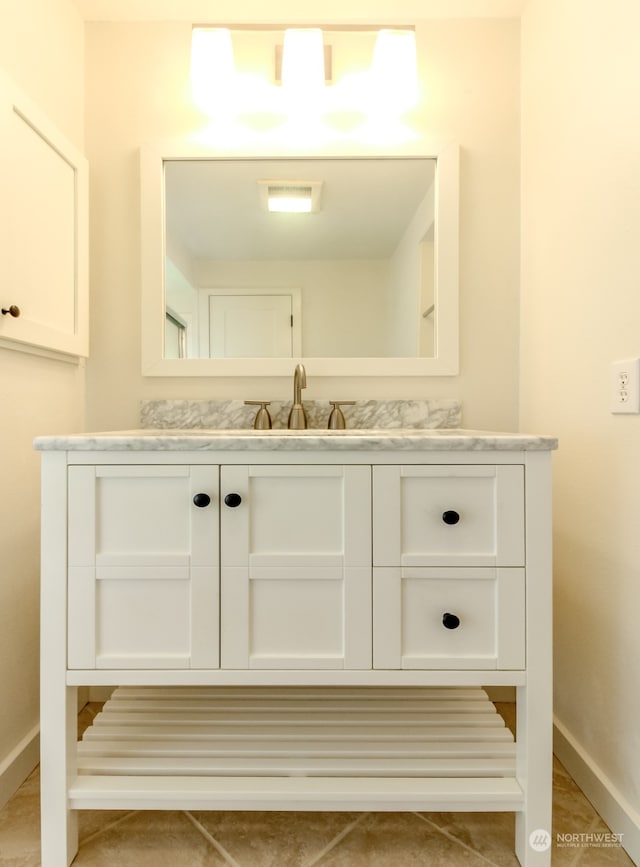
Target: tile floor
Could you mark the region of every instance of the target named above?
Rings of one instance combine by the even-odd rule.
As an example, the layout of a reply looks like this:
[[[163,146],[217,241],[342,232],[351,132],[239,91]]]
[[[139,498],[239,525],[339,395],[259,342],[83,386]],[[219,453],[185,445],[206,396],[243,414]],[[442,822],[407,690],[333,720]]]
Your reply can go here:
[[[512,814],[460,813],[306,813],[262,812],[157,812],[84,811],[80,813],[80,848],[73,867],[271,867],[441,867],[511,867],[518,864],[513,851],[514,818]],[[561,867],[608,867],[634,864],[622,848],[583,845],[558,846],[556,834],[591,834],[609,830],[559,762],[554,760],[552,864]],[[5,867],[32,867],[39,864],[39,777],[37,768],[0,813],[0,866]],[[89,704],[79,716],[79,728],[82,732],[101,705]],[[513,707],[499,704],[498,708],[508,723],[513,715]]]

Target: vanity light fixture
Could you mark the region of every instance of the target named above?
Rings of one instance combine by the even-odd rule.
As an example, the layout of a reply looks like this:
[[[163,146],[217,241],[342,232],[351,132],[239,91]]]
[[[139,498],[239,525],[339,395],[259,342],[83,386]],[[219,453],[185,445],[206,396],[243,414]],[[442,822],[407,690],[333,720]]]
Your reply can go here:
[[[258,180],[260,195],[263,206],[271,213],[311,213],[319,211],[320,203],[320,195],[323,181],[313,180],[289,180],[274,179],[270,180]]]
[[[249,115],[284,117],[287,123],[297,121],[307,128],[313,118],[326,118],[337,112],[352,111],[368,114],[372,120],[393,118],[416,104],[418,95],[415,31],[413,27],[401,25],[392,28],[362,27],[362,31],[370,31],[373,46],[370,65],[361,72],[349,73],[336,82],[332,69],[331,45],[325,45],[322,27],[233,26],[229,27],[194,25],[192,31],[191,76],[194,97],[199,106],[213,115],[245,118]],[[237,31],[282,30],[282,45],[275,45],[275,75],[247,74],[236,68],[232,38],[244,38]],[[239,56],[243,56],[242,43],[238,43]],[[339,26],[328,29],[339,31]],[[265,41],[274,37],[265,35]]]

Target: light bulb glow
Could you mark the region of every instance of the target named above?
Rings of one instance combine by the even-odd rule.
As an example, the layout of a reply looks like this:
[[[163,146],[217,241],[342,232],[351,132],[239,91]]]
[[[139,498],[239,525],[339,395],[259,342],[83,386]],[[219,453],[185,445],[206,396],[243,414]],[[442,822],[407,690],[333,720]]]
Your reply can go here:
[[[319,93],[323,89],[325,80],[323,39],[321,30],[317,28],[303,28],[285,30],[282,63],[282,86],[290,93],[308,99],[310,95]]]
[[[191,67],[190,71],[193,95],[198,105],[208,110],[232,106],[236,81],[235,63],[230,31],[225,28],[194,28],[192,32],[191,59]]]
[[[400,112],[416,105],[418,94],[415,32],[408,30],[394,30],[382,29],[378,34],[375,45],[371,69],[371,81],[373,96],[380,101],[381,110]]]

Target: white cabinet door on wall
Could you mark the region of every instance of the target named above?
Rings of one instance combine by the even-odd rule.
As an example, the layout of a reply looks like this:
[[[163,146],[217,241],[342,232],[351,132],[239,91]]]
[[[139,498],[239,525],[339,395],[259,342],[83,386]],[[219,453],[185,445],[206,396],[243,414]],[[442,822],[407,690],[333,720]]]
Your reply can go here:
[[[221,468],[221,590],[222,606],[221,665],[228,668],[371,668],[371,471],[369,466],[311,466],[230,466]]]
[[[68,471],[69,503],[68,596],[69,618],[68,660],[69,668],[217,668],[219,661],[219,518],[217,466],[146,466],[71,466]]]
[[[12,82],[0,72],[0,307],[4,310],[20,309],[17,317],[8,312],[0,315],[0,338],[20,344],[26,344],[77,356],[88,356],[88,169],[86,159]]]

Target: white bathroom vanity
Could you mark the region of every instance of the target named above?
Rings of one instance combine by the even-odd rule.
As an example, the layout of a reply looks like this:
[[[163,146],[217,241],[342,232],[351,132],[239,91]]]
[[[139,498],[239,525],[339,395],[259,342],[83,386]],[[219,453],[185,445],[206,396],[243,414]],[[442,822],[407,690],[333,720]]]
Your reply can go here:
[[[77,851],[76,813],[83,809],[198,809],[515,811],[516,854],[526,867],[548,866],[551,851],[539,844],[551,827],[551,582],[550,457],[557,441],[547,437],[467,431],[417,429],[353,431],[154,430],[38,438],[43,470],[42,595],[42,865],[66,867]],[[118,687],[81,742],[76,744],[77,688],[89,685]],[[517,731],[515,740],[486,694],[491,687],[516,687]]]

